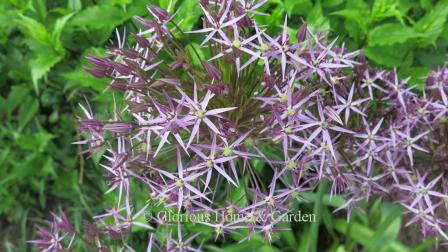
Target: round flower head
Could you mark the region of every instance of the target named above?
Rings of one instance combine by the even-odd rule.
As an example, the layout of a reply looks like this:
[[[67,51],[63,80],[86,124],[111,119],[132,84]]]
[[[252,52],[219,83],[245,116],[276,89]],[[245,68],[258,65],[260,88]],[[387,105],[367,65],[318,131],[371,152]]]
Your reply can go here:
[[[397,72],[370,67],[360,51],[350,52],[337,40],[330,41],[323,34],[315,33],[304,23],[297,31],[297,41],[289,37],[286,16],[281,34],[271,34],[255,21],[254,16],[264,14],[256,10],[267,1],[243,0],[197,1],[204,14],[201,29],[183,32],[178,25],[180,19],[170,2],[168,9],[148,5],[150,19],[135,17],[144,29],[127,44],[120,38],[119,48],[111,49],[106,57],[89,57],[90,66],[85,70],[96,77],[110,78],[110,92],[123,92],[122,99],[114,104],[114,112],[109,120],[96,120],[89,106],[79,105],[84,114],[78,118],[80,131],[86,134],[86,139],[75,143],[85,145],[85,152],[106,151],[101,166],[105,171],[110,193],[117,193],[118,200],[113,207],[95,218],[97,224],[88,224],[89,237],[98,241],[97,246],[101,249],[101,239],[111,239],[123,249],[132,250],[130,234],[134,225],[152,231],[147,247],[167,251],[200,251],[202,234],[190,233],[180,220],[141,220],[145,212],[157,207],[180,214],[203,213],[219,214],[224,210],[241,217],[236,219],[202,220],[197,222],[216,234],[217,238],[247,230],[247,240],[259,232],[269,241],[283,229],[281,223],[296,201],[304,201],[303,192],[315,190],[322,183],[332,182],[330,195],[339,194],[345,202],[334,211],[345,209],[349,221],[352,210],[361,209],[358,203],[386,195],[402,204],[407,210],[411,223],[420,223],[425,234],[446,238],[447,208],[447,133],[448,102],[446,98],[448,69],[442,68],[430,73],[423,94],[414,93],[406,80],[399,79]],[[64,237],[74,234],[65,218],[58,218],[50,231],[39,227],[40,240],[32,241],[42,248],[62,249]],[[147,198],[133,198],[133,190],[137,185],[147,191]]]

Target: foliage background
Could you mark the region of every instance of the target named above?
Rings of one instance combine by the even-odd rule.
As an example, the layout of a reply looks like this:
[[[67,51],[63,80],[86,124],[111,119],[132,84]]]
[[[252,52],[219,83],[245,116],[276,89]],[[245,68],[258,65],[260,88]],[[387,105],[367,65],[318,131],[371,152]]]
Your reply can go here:
[[[108,113],[112,99],[111,92],[104,92],[108,81],[93,78],[84,72],[80,66],[87,65],[83,57],[89,54],[100,55],[115,42],[115,27],[119,32],[136,33],[139,27],[131,18],[135,15],[145,16],[147,12],[144,5],[150,3],[166,7],[169,1],[162,0],[1,0],[0,5],[0,233],[0,251],[26,251],[30,249],[25,241],[33,236],[33,226],[59,207],[63,208],[68,212],[78,229],[82,227],[82,218],[96,214],[114,200],[104,193],[106,186],[103,182],[98,164],[101,158],[100,154],[87,160],[77,154],[80,150],[71,143],[80,138],[76,131],[75,118],[78,110],[76,105],[86,97],[93,102],[100,115]],[[397,67],[401,77],[412,77],[411,82],[418,87],[423,84],[422,78],[430,69],[446,64],[448,45],[448,1],[414,0],[269,0],[263,9],[270,17],[258,16],[259,23],[264,23],[272,31],[280,30],[284,19],[284,15],[288,15],[290,33],[293,37],[304,20],[314,30],[321,29],[328,32],[330,38],[338,38],[338,43],[344,42],[351,50],[362,49],[371,63],[387,68]],[[410,247],[414,246],[416,251],[422,251],[433,246],[435,240],[427,240],[418,246],[411,242],[415,237],[405,236],[400,232],[401,218],[401,209],[395,205],[377,202],[366,205],[367,215],[355,214],[354,221],[347,225],[342,216],[335,216],[331,212],[337,201],[330,201],[324,188],[309,195],[310,203],[303,206],[320,216],[318,222],[305,227],[296,227],[290,232],[285,232],[271,245],[267,245],[261,237],[243,245],[236,245],[229,241],[225,250],[232,251],[247,250],[274,251],[280,248],[293,251],[320,251],[324,248],[333,251],[350,251],[361,247],[368,251],[411,251]],[[183,29],[191,29],[199,26],[201,11],[196,0],[172,0],[179,10],[178,19]],[[211,239],[205,243],[207,249],[218,250]],[[318,241],[318,236],[330,238],[324,242]],[[400,243],[412,245],[407,247]]]

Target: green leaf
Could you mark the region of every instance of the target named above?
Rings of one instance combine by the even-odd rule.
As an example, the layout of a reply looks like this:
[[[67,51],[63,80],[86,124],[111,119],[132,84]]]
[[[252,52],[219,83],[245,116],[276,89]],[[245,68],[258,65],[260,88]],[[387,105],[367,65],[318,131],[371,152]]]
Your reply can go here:
[[[345,245],[339,245],[337,249],[336,248],[336,252],[346,252],[346,250],[344,246]]]
[[[27,85],[16,85],[12,87],[10,92],[8,96],[6,104],[7,104],[6,108],[8,116],[10,116],[15,109],[21,104],[22,104],[25,99],[23,99],[29,95],[30,87]]]
[[[32,98],[28,99],[21,105],[18,116],[19,120],[19,131],[21,131],[37,113],[39,108],[39,104],[37,100],[38,99]]]
[[[436,40],[440,35],[445,27],[448,14],[448,0],[443,0],[438,3],[433,9],[417,22],[415,26],[415,32],[418,33],[419,39],[418,43],[420,47],[425,47],[429,45],[435,45]]]
[[[300,233],[299,242],[298,240],[299,246],[297,250],[299,252],[309,252],[309,248],[311,239],[310,237],[311,235],[311,231],[310,233],[311,228],[305,228],[304,232]]]
[[[350,47],[351,48],[358,48],[365,43],[365,41],[366,31],[360,28],[359,24],[355,21],[351,20],[345,20],[344,25],[344,27],[346,31],[348,37],[353,39],[355,44]],[[347,45],[351,46],[352,42],[348,39],[347,40]]]
[[[367,10],[359,9],[345,9],[331,13],[331,15],[335,15],[343,17],[347,20],[356,23],[363,32],[365,35],[367,32],[368,25],[369,21],[369,17],[368,19],[369,14]]]
[[[200,48],[198,43],[191,43],[187,48],[188,51],[190,55],[192,55],[193,64],[196,65],[201,65],[201,63],[200,59],[204,59],[205,58],[205,54],[203,50],[199,50],[199,48]],[[195,51],[198,53],[199,57],[197,55],[196,57]]]
[[[265,245],[263,246],[256,251],[265,252],[274,252],[281,251],[276,248],[268,245]]]
[[[370,10],[368,5],[362,0],[348,0],[346,5],[344,9],[331,13],[331,15],[335,15],[343,17],[346,19],[345,27],[350,27],[354,25],[349,25],[350,22],[357,25],[362,32],[363,35],[367,33],[370,21]]]
[[[297,248],[298,246],[297,242],[295,238],[295,232],[291,229],[291,225],[290,223],[286,223],[285,227],[289,229],[290,230],[283,230],[279,233],[280,235],[280,239],[286,243],[287,245],[282,246],[285,248],[286,246],[293,248]]]
[[[41,23],[29,17],[19,14],[20,20],[17,20],[20,30],[27,36],[43,44],[51,45],[50,35],[45,26]]]
[[[350,237],[360,244],[364,246],[368,246],[371,240],[374,235],[374,231],[367,227],[356,222],[352,220],[350,223],[352,230],[350,233]],[[375,251],[392,252],[407,252],[409,251],[406,247],[399,243],[395,241],[391,241],[381,245],[381,247],[375,248]],[[342,219],[335,219],[334,222],[335,229],[341,233],[345,233],[347,229],[348,224],[346,220]]]
[[[282,2],[282,8],[287,12],[288,16],[295,15],[306,15],[310,12],[308,11],[313,8],[313,6],[312,1],[308,0],[284,0],[284,2]]]
[[[33,7],[39,16],[40,19],[43,20],[46,18],[47,14],[46,1],[44,0],[33,0]]]
[[[369,46],[363,49],[363,50],[367,57],[375,62],[375,63],[390,67],[398,66],[403,63],[406,57],[412,53],[410,44],[396,44],[393,46]]]
[[[10,10],[5,9],[0,7],[0,12],[2,13],[0,16],[0,45],[4,44],[7,42],[9,33],[11,29],[9,29],[13,27],[18,24],[10,21],[13,20],[16,18],[16,13]]]
[[[158,0],[158,5],[156,5],[164,9],[167,9],[169,4],[170,4],[171,1],[171,11],[172,11],[174,6],[175,6],[178,1],[178,0],[167,1],[165,0]],[[193,1],[183,1],[186,2],[195,2]],[[196,3],[195,3],[196,5],[198,4]]]
[[[49,72],[51,68],[63,58],[64,52],[60,39],[63,28],[67,22],[74,14],[70,13],[56,20],[54,26],[52,33],[50,34],[44,25],[33,19],[26,16],[20,15],[21,22],[19,22],[19,26],[24,34],[32,39],[27,42],[31,50],[33,50],[35,57],[30,63],[31,75],[32,83],[37,94],[39,90],[38,82],[43,76]]]
[[[40,53],[42,54],[38,54],[36,59],[32,61],[30,65],[31,71],[31,76],[34,88],[37,93],[38,93],[38,82],[43,76],[49,72],[51,68],[63,58],[63,56],[55,53]]]
[[[43,152],[47,146],[54,137],[53,135],[46,132],[37,132],[37,133],[29,135],[22,135],[16,140],[16,144],[21,148],[25,150],[35,151],[39,152]]]
[[[368,44],[373,46],[376,45],[390,45],[398,43],[402,43],[416,36],[412,28],[410,28],[397,23],[390,23],[378,26],[369,32],[368,37]]]
[[[247,183],[245,178],[245,180],[240,182],[245,184],[233,190],[232,189],[230,202],[231,202],[238,205],[243,206],[247,204],[247,200],[245,196],[246,192],[245,191],[245,187]]]
[[[53,177],[55,177],[57,176],[55,171],[53,163],[53,159],[52,158],[48,156],[43,166],[42,165],[42,170],[41,170],[43,174],[47,174]]]
[[[77,26],[85,28],[96,29],[104,29],[102,28],[112,29],[119,25],[125,20],[125,16],[120,9],[121,8],[111,5],[96,5],[87,8],[79,12],[70,20],[69,24],[73,26]]]
[[[314,221],[311,225],[311,230],[310,239],[311,237],[310,244],[310,248],[309,246],[310,251],[318,251],[318,245],[317,247],[319,235],[319,227],[321,222],[322,216],[321,217],[322,210],[325,206],[323,204],[323,200],[324,194],[327,189],[327,183],[324,181],[322,181],[318,188],[317,196],[316,194],[317,199],[314,203],[313,215],[314,213],[316,217],[315,223]]]
[[[345,1],[343,0],[323,0],[323,6],[328,7],[334,7],[339,5],[343,3]]]
[[[78,11],[82,9],[82,4],[81,0],[68,0],[67,7],[72,10],[74,11]]]
[[[324,205],[329,206],[331,206],[337,208],[345,204],[346,202],[342,197],[338,195],[334,195],[332,196],[328,194],[324,195],[322,200]],[[308,201],[313,203],[319,200],[317,193],[303,192],[299,194],[302,196]]]
[[[318,29],[325,30],[329,29],[330,26],[329,19],[324,15],[323,14],[321,6],[320,1],[317,1],[317,2],[307,17],[307,20],[308,24],[313,31],[317,31]]]
[[[409,251],[414,252],[422,252],[429,251],[435,247],[437,242],[439,242],[439,240],[437,240],[434,238],[429,238],[431,239],[427,239],[421,243],[417,245],[411,250]]]
[[[411,77],[409,81],[410,85],[415,85],[417,90],[422,91],[423,91],[425,82],[425,80],[430,70],[429,68],[425,67],[411,67],[407,68],[400,68],[399,71],[399,76],[400,78],[404,78]]]
[[[61,42],[61,35],[64,28],[69,19],[74,15],[74,13],[70,13],[58,19],[55,22],[53,30],[51,36],[53,47],[56,51],[60,51],[63,50]]]
[[[332,214],[328,208],[327,207],[323,207],[322,210],[322,219],[323,223],[328,231],[332,237],[336,238],[337,237],[335,233],[334,234],[334,229],[332,221],[333,221]],[[326,203],[323,200],[324,204]]]
[[[14,169],[11,170],[6,176],[1,178],[0,181],[0,187],[7,186],[13,184],[15,180],[26,177],[28,175],[40,170],[38,166],[39,166],[41,162],[40,161],[37,153],[32,153],[31,155],[27,156],[25,160],[23,160],[20,162],[14,162]]]
[[[420,5],[423,9],[428,10],[429,10],[433,7],[432,5],[432,1],[430,0],[420,0]]]
[[[132,3],[133,0],[111,0],[111,4],[118,5],[119,5],[123,7],[124,7],[128,4]]]
[[[127,9],[127,17],[131,18],[136,15],[139,16],[147,15],[148,12],[146,8],[140,8],[148,4],[148,0],[133,0],[132,4],[131,4],[126,7]],[[152,3],[153,3],[157,0],[153,0],[149,2]]]
[[[389,243],[395,240],[399,230],[400,230],[401,219],[400,218],[402,212],[402,208],[398,205],[389,205],[389,211],[383,211],[384,214],[387,215],[375,231],[374,235],[370,240],[368,247],[373,251],[377,251],[375,250],[385,244]]]
[[[396,19],[401,22],[399,23],[404,23],[403,21],[402,14],[397,8],[398,4],[398,0],[375,0],[372,9],[371,17],[373,21],[376,21],[391,17],[396,17]]]
[[[198,3],[194,1],[183,1],[181,5],[179,7],[179,12],[177,16],[178,17],[177,22],[178,24],[181,18],[182,22],[178,25],[183,31],[187,31],[191,30],[202,14],[202,10],[200,8]],[[165,1],[163,2],[167,2],[169,1]]]

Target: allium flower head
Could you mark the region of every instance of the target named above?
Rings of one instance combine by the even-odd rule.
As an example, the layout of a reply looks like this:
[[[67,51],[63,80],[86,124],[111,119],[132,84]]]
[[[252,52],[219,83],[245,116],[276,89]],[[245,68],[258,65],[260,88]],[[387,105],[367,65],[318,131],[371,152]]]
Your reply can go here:
[[[293,202],[304,199],[302,192],[313,191],[322,183],[332,182],[330,194],[339,194],[345,201],[335,212],[346,208],[348,221],[353,210],[361,210],[359,203],[379,196],[388,195],[402,204],[410,212],[411,224],[418,221],[429,234],[446,238],[447,189],[446,185],[448,148],[446,119],[448,115],[447,86],[447,68],[441,68],[429,74],[423,94],[413,93],[406,79],[400,79],[395,71],[371,68],[362,53],[349,51],[340,40],[329,40],[321,33],[313,33],[305,23],[297,30],[297,43],[289,37],[287,16],[280,34],[272,34],[253,18],[261,13],[257,9],[268,1],[238,0],[201,1],[197,2],[203,11],[202,28],[191,31],[179,30],[177,13],[171,4],[166,10],[152,5],[148,6],[150,19],[136,17],[144,29],[127,44],[119,37],[119,46],[104,57],[89,57],[90,66],[85,70],[96,77],[111,79],[109,92],[123,92],[123,98],[117,102],[110,120],[97,119],[88,105],[79,105],[83,115],[78,117],[79,129],[86,137],[75,144],[85,145],[85,152],[94,153],[105,149],[101,166],[105,171],[110,193],[117,193],[119,199],[112,208],[97,216],[95,224],[87,224],[90,240],[108,237],[127,250],[133,250],[126,240],[134,225],[155,231],[149,236],[148,247],[168,251],[200,251],[201,234],[189,234],[180,223],[146,223],[139,220],[149,204],[179,213],[231,211],[244,217],[234,221],[200,222],[220,237],[243,230],[248,231],[247,239],[260,232],[269,240],[281,230],[282,217],[291,211]],[[53,248],[61,250],[66,236],[73,236],[74,232],[64,216],[55,218],[50,230],[39,227],[37,244],[44,249]],[[148,198],[144,199],[143,207],[131,197],[135,183],[147,190]],[[233,193],[238,188],[243,188],[244,195],[235,202]]]

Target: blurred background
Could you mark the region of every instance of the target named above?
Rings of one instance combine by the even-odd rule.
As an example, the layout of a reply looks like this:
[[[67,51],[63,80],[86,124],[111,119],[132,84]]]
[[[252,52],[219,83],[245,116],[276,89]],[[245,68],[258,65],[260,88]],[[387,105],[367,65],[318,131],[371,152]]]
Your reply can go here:
[[[95,78],[84,72],[81,67],[87,64],[84,58],[88,54],[103,55],[108,48],[116,44],[115,31],[131,33],[138,33],[139,25],[131,18],[136,15],[147,16],[146,3],[167,7],[168,0],[0,0],[0,241],[0,251],[32,251],[26,240],[33,238],[34,226],[49,217],[50,211],[57,211],[60,207],[67,212],[77,229],[82,229],[82,219],[100,213],[112,200],[113,195],[103,195],[107,188],[98,165],[101,160],[101,153],[88,159],[77,154],[81,150],[73,143],[81,138],[76,129],[75,119],[78,112],[78,103],[84,102],[84,96],[90,101],[100,117],[109,111],[113,95],[105,91],[107,80]],[[269,31],[280,31],[286,14],[292,37],[305,20],[313,30],[321,29],[328,32],[330,39],[338,38],[338,44],[344,43],[351,50],[362,49],[370,63],[385,68],[397,67],[400,77],[411,77],[411,81],[418,89],[424,82],[423,78],[430,69],[444,65],[447,59],[448,41],[448,1],[414,0],[269,0],[262,9],[271,16],[258,16],[259,23],[266,24]],[[324,189],[310,194],[311,202],[302,206],[319,216],[317,222],[281,234],[279,238],[270,245],[262,239],[253,239],[250,243],[234,244],[230,241],[219,248],[210,240],[206,248],[218,251],[418,251],[435,250],[433,238],[416,243],[420,238],[402,228],[401,208],[397,205],[385,203],[379,200],[365,205],[366,214],[354,213],[353,221],[347,224],[343,214],[337,215],[331,212],[337,202],[329,200],[329,195],[317,196],[326,193]],[[179,12],[176,20],[181,22],[181,28],[188,30],[200,26],[201,13],[197,0],[172,0]],[[143,199],[147,196],[142,192]]]

